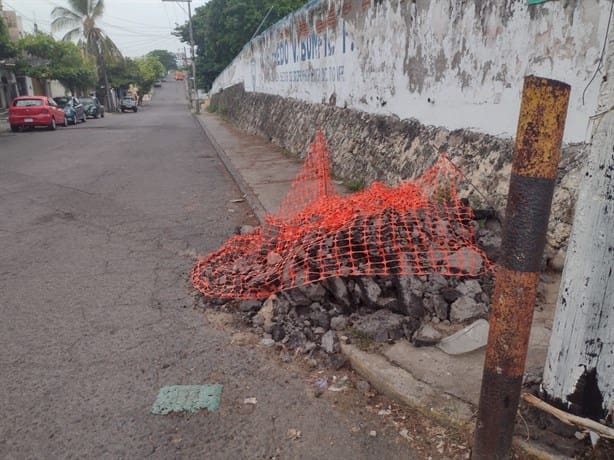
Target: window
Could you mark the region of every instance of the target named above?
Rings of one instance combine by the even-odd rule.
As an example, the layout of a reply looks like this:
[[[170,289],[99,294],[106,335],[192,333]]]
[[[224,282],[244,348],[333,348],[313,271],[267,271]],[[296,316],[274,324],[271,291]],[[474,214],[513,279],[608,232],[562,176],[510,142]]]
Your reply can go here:
[[[14,102],[14,106],[17,107],[42,106],[44,104],[43,103],[42,99],[19,99]]]

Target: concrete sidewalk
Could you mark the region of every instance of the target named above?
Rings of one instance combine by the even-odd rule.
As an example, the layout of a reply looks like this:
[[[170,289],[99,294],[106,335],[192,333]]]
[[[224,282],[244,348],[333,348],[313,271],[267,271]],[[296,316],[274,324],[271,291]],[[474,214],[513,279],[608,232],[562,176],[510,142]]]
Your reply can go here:
[[[407,341],[400,341],[395,344],[383,346],[378,353],[367,353],[351,345],[342,344],[342,351],[349,359],[353,368],[382,393],[413,408],[419,412],[443,424],[469,432],[474,429],[485,351],[481,349],[468,354],[451,356],[435,347],[415,347]],[[255,135],[248,134],[214,114],[205,113],[195,116],[224,163],[262,224],[265,213],[276,213],[301,165],[300,160],[290,156],[280,148]],[[559,276],[542,276],[542,303],[536,308],[531,335],[525,375],[529,379],[540,378],[545,361],[558,289]],[[526,453],[526,458],[561,458],[561,456],[542,447],[530,445],[520,439],[515,439],[516,446]]]
[[[205,112],[195,117],[214,146],[225,166],[236,182],[262,224],[264,215],[276,213],[291,184],[301,167],[301,161],[287,154],[283,149],[268,142],[257,136],[246,133],[218,116]]]

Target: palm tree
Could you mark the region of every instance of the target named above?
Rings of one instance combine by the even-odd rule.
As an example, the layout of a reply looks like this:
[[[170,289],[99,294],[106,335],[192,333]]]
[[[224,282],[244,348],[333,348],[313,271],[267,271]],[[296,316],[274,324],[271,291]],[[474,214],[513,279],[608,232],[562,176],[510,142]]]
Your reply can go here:
[[[56,6],[52,11],[52,31],[58,31],[68,29],[62,40],[76,41],[81,45],[87,55],[92,56],[96,61],[99,77],[104,80],[107,110],[112,110],[109,90],[109,86],[106,67],[108,63],[123,59],[122,55],[119,49],[103,30],[96,25],[96,21],[102,17],[104,10],[104,0],[67,0],[70,8]]]

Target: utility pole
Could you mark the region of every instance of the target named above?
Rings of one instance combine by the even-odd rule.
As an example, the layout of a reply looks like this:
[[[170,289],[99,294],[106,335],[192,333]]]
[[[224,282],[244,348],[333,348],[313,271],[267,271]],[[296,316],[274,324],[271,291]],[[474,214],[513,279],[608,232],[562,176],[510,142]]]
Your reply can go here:
[[[191,55],[192,79],[193,99],[193,106],[196,112],[196,113],[200,113],[200,105],[198,101],[197,84],[196,79],[195,56],[194,44],[193,31],[192,20],[191,5],[191,1],[188,0],[189,30],[190,41]]]
[[[191,0],[161,0],[171,2],[184,3],[188,3],[188,17],[189,35],[191,54],[191,65],[192,75],[188,79],[189,84],[188,84],[191,102],[191,107],[198,113],[200,113],[200,105],[198,101],[197,83],[196,79],[195,56],[195,46],[193,34],[192,16],[191,5]]]
[[[506,460],[510,458],[514,423],[518,407],[544,247],[570,93],[570,86],[562,82],[533,76],[525,77],[516,138],[501,247],[502,254],[497,263],[496,279],[489,322],[490,326],[484,366],[472,459],[477,460]]]
[[[547,397],[575,414],[596,419],[604,418],[608,412],[614,412],[614,20],[609,31],[609,40],[604,41],[603,68],[598,108],[592,118],[592,137],[588,147],[588,157],[584,180],[580,187],[557,304],[543,380],[543,389]]]

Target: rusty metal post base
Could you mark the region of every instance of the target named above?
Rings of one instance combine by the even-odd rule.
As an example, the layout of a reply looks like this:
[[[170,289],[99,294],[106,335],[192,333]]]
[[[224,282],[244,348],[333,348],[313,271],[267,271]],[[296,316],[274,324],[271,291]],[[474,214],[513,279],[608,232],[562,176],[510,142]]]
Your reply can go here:
[[[472,460],[505,460],[510,458],[515,418],[518,406],[539,277],[540,268],[558,165],[570,91],[569,85],[553,80],[530,76],[525,78],[516,139],[502,242],[502,255],[497,266],[489,335],[486,353]]]

